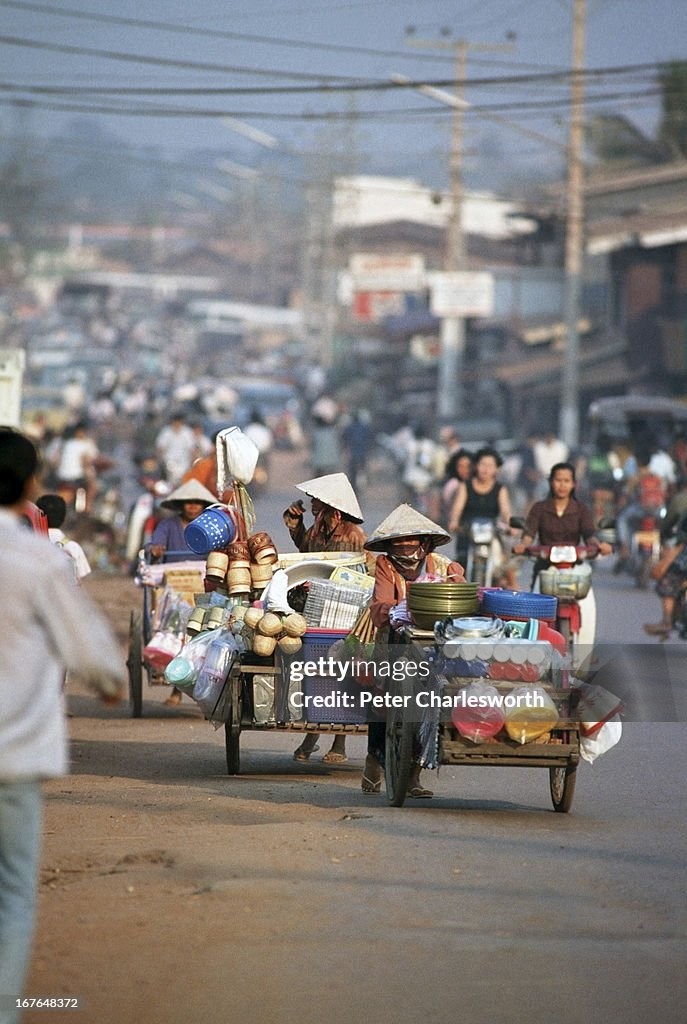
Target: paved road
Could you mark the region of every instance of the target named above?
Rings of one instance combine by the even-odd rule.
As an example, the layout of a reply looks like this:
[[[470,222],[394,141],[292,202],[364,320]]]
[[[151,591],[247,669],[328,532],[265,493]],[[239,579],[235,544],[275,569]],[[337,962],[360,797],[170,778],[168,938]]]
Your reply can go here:
[[[60,991],[84,996],[85,1013],[50,1018],[93,1024],[220,1022],[300,1024],[322,1018],[331,1024],[413,1024],[424,1020],[450,1024],[461,1019],[480,1024],[676,1023],[684,1019],[685,949],[684,845],[686,801],[683,764],[687,730],[681,723],[627,722],[621,744],[592,766],[582,765],[572,814],[553,814],[544,769],[445,768],[433,779],[436,799],[389,809],[383,797],[365,797],[358,788],[365,740],[349,741],[350,763],[340,767],[292,762],[293,737],[249,731],[242,736],[242,775],[226,777],[222,732],[214,732],[189,703],[174,711],[161,706],[163,693],[147,691],[144,719],[131,721],[126,710],[105,711],[75,687],[71,695],[74,774],[50,784],[41,919],[31,983],[33,994]],[[598,590],[602,638],[630,644],[658,606],[654,595],[636,593],[600,568]],[[284,547],[278,514],[295,495],[288,482],[258,501],[259,522]],[[394,506],[389,492],[361,492],[370,529]],[[45,1012],[26,1016],[27,1024],[45,1024]]]

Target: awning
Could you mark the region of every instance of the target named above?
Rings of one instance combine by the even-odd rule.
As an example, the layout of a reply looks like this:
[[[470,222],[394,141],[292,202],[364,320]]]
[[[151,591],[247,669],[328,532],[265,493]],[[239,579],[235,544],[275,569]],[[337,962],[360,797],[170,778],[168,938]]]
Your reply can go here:
[[[555,351],[495,369],[494,378],[515,389],[527,388],[528,395],[537,396],[550,395],[559,388],[566,354],[562,351]],[[626,347],[624,343],[615,344],[580,352],[579,359],[579,384],[581,388],[593,389],[614,385],[624,385],[632,382],[635,378],[626,363],[625,355]]]

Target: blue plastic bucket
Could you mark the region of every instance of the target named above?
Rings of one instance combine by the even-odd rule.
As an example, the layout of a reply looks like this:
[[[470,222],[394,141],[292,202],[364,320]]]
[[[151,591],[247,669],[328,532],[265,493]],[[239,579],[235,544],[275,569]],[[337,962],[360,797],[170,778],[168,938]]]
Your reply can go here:
[[[238,517],[236,511],[221,505],[210,505],[186,527],[184,533],[186,543],[190,549],[197,554],[207,556],[210,552],[222,550],[232,543],[237,534]]]

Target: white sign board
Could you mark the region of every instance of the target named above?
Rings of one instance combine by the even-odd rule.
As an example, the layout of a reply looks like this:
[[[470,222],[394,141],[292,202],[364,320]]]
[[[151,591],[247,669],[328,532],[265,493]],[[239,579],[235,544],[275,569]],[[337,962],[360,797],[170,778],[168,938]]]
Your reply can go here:
[[[358,253],[350,256],[349,271],[356,291],[374,292],[393,291],[416,291],[426,287],[425,261],[421,254],[390,254]]]
[[[434,273],[431,277],[431,289],[430,310],[436,316],[445,318],[452,317],[486,317],[493,314],[494,306],[494,276],[487,272],[452,272],[450,273]]]

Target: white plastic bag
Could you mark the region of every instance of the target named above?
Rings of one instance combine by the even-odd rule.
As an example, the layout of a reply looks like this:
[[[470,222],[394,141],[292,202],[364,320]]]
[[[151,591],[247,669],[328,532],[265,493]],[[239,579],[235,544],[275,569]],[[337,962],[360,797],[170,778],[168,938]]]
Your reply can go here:
[[[580,735],[580,754],[583,759],[591,764],[600,756],[609,750],[620,741],[622,733],[622,725],[619,715],[606,722],[592,735]]]
[[[272,578],[264,590],[261,603],[266,610],[279,614],[288,614],[293,611],[288,602],[288,587],[289,581],[287,573],[282,569],[278,569],[273,574]]]
[[[246,485],[252,480],[259,456],[259,449],[252,439],[245,434],[238,426],[233,426],[220,431],[216,438],[216,447],[218,474],[217,481],[218,493],[222,495],[229,481],[234,480]]]
[[[604,724],[618,716],[623,709],[622,700],[600,685],[580,682],[575,686],[581,694],[576,709],[576,714],[580,724],[580,732],[582,736],[592,736],[600,730]]]

